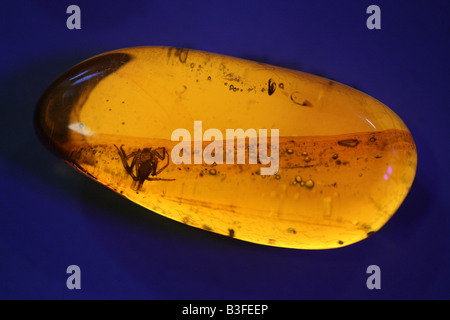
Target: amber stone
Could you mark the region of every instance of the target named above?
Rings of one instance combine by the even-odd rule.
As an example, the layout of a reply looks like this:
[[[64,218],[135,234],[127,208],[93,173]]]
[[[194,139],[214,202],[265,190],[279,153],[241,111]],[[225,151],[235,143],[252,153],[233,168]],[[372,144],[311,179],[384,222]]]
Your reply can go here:
[[[161,47],[139,47],[108,52],[82,62],[60,76],[43,95],[36,110],[35,125],[43,143],[68,164],[119,194],[157,213],[186,224],[233,238],[266,245],[305,249],[323,249],[340,247],[360,241],[380,229],[401,205],[413,182],[417,161],[416,148],[410,132],[403,122],[393,111],[377,100],[359,91],[334,81],[301,72],[216,54],[184,49]]]

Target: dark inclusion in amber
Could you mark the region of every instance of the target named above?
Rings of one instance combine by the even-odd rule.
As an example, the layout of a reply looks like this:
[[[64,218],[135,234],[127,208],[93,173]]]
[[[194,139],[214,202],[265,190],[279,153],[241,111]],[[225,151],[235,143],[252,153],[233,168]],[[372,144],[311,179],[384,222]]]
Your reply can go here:
[[[307,249],[324,249],[344,246],[364,239],[381,228],[401,205],[413,182],[417,160],[416,148],[410,132],[401,119],[389,108],[364,93],[330,80],[300,72],[230,57],[192,50],[160,47],[139,47],[106,53],[80,63],[61,75],[47,90],[39,102],[35,117],[37,131],[43,143],[68,164],[116,192],[153,211],[183,223],[234,238],[267,245]],[[261,169],[268,166],[260,161],[250,164],[250,148],[246,149],[244,163],[208,162],[176,164],[172,159],[172,151],[180,141],[171,139],[175,129],[183,128],[194,134],[194,121],[201,121],[203,132],[213,128],[223,133],[223,146],[227,129],[279,130],[279,139],[277,149],[279,156],[278,171],[270,175],[261,175]],[[203,140],[199,145],[201,156],[211,142]],[[198,149],[190,155],[194,160]]]

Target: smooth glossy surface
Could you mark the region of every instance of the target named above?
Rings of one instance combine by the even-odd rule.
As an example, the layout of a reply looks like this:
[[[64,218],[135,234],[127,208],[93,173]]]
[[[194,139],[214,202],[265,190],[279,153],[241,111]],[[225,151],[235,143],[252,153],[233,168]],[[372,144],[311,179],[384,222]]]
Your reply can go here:
[[[341,247],[364,239],[381,228],[400,206],[413,182],[417,161],[416,149],[412,136],[403,122],[394,112],[378,101],[361,92],[330,80],[299,72],[235,58],[192,50],[160,47],[139,47],[106,53],[78,64],[55,81],[43,96],[36,112],[36,127],[43,142],[67,163],[125,197],[153,211],[186,224],[231,237],[262,244],[292,248],[319,249]],[[244,164],[175,164],[171,158],[171,151],[179,142],[171,140],[174,129],[185,128],[194,136],[194,121],[202,121],[202,132],[214,128],[225,134],[227,129],[279,129],[279,169],[276,175],[261,175],[262,163],[250,164],[247,152]],[[203,150],[210,142],[203,141]]]

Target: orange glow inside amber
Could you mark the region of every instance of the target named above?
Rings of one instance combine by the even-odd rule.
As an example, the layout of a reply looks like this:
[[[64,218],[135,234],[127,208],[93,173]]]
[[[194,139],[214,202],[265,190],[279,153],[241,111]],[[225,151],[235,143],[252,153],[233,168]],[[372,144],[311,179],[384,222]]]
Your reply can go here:
[[[377,100],[357,90],[330,80],[300,72],[236,58],[192,50],[161,47],[138,47],[109,52],[82,62],[59,77],[49,88],[40,100],[36,114],[36,126],[43,142],[68,164],[121,195],[155,212],[185,224],[234,238],[261,244],[302,249],[323,249],[340,247],[360,241],[380,229],[396,211],[406,196],[413,182],[417,161],[416,148],[410,132],[403,122],[394,112]],[[226,129],[260,130],[267,129],[270,150],[271,129],[278,129],[278,171],[271,175],[261,175],[261,168],[269,166],[260,162],[251,165],[247,147],[244,163],[194,163],[195,152],[201,155],[214,139],[206,139],[203,135],[208,128],[223,133],[223,146],[226,142]],[[201,141],[191,141],[191,163],[174,164],[171,151],[181,142],[171,138],[176,129],[185,128],[194,139],[194,121],[202,121]]]

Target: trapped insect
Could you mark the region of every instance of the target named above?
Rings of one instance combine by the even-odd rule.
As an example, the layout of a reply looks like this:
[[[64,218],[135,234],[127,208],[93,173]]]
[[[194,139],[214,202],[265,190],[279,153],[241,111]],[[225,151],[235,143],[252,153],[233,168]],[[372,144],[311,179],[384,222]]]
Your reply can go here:
[[[148,148],[138,149],[138,150],[127,155],[123,149],[123,145],[121,145],[119,149],[116,145],[114,145],[118,151],[124,167],[127,172],[138,184],[135,190],[140,190],[145,180],[152,181],[158,180],[163,181],[172,181],[176,179],[172,179],[152,178],[162,172],[169,164],[169,157],[168,153],[164,147],[154,148],[156,149]],[[167,155],[167,163],[157,170],[159,160],[164,161]],[[128,159],[133,158],[130,166],[128,163]]]

